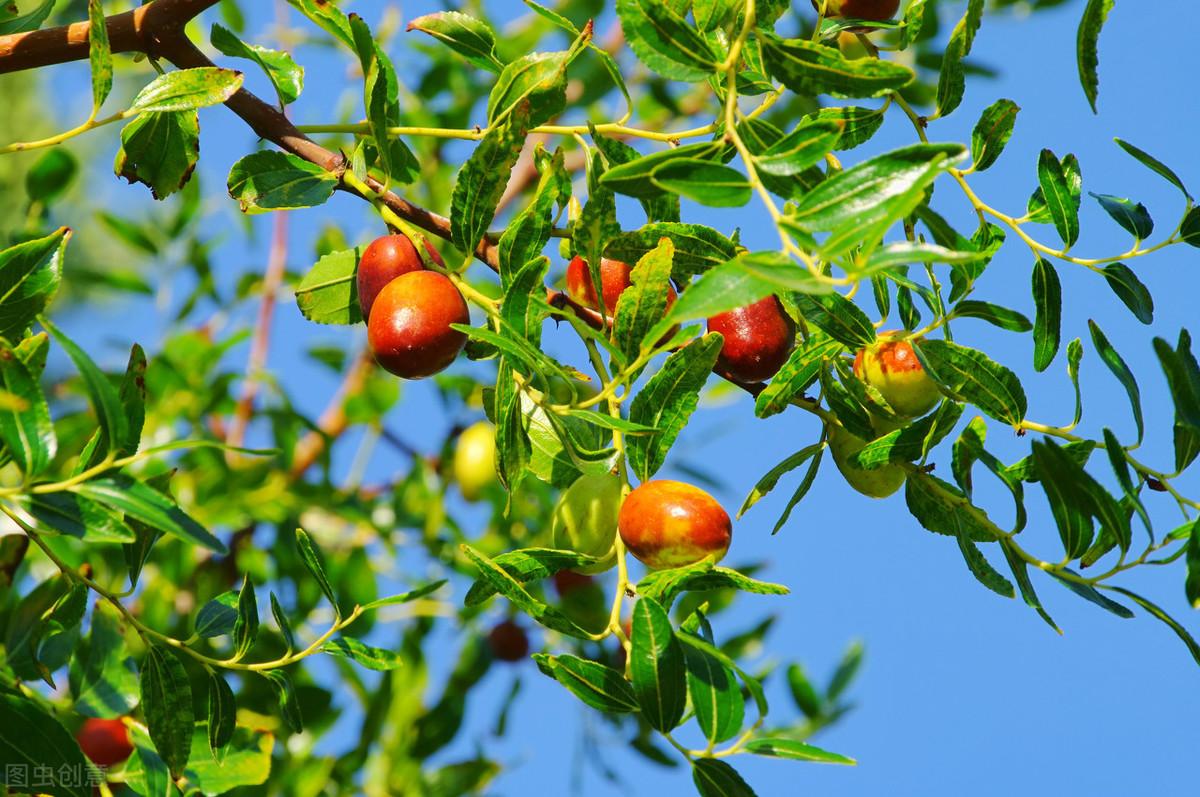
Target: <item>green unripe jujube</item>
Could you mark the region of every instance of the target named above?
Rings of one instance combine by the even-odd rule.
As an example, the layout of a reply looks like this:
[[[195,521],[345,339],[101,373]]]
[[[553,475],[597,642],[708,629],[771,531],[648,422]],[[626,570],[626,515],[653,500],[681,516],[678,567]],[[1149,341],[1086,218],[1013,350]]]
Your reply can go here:
[[[551,527],[552,544],[555,548],[574,551],[599,558],[600,562],[589,567],[578,568],[579,572],[593,574],[608,570],[616,563],[615,544],[619,511],[621,504],[621,481],[616,475],[606,473],[597,475],[583,474],[565,490],[554,510]]]

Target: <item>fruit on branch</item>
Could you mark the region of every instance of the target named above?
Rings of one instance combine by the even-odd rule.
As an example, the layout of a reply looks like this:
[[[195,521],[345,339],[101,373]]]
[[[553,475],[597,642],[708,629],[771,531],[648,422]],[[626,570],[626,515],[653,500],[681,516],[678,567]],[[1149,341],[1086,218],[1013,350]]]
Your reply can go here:
[[[825,0],[826,16],[830,18],[838,17],[876,21],[885,21],[894,18],[899,10],[901,0]],[[819,0],[812,0],[814,8],[819,10]]]
[[[731,542],[732,530],[729,516],[717,501],[707,492],[690,484],[669,480],[652,480],[644,483],[630,493],[621,507],[619,518],[619,532],[622,540],[630,552],[648,567],[655,570],[682,567],[709,558],[717,562],[725,555]]]
[[[885,332],[879,335],[875,343],[858,351],[854,363],[854,372],[856,376],[878,391],[896,415],[905,418],[915,418],[923,415],[935,407],[941,399],[941,394],[936,384],[928,375],[919,360],[910,341],[904,339],[902,332]]]
[[[795,344],[796,325],[775,296],[769,296],[752,304],[713,316],[707,320],[708,331],[722,333],[724,340],[715,370],[721,374],[746,383],[766,381],[773,377],[787,360]]]
[[[378,294],[368,321],[368,340],[377,362],[388,371],[403,378],[414,379],[428,377],[443,370],[453,362],[466,343],[467,335],[450,327],[451,323],[468,324],[470,320],[467,304],[457,289],[447,277],[437,272],[421,270],[403,274],[392,281]]]
[[[489,632],[487,640],[490,651],[497,660],[508,662],[515,662],[523,660],[529,653],[529,639],[523,628],[511,620],[505,620],[498,624]]]
[[[844,57],[850,60],[857,60],[866,58],[871,56],[870,52],[860,39],[856,33],[846,30],[840,32],[838,36],[838,47]]]
[[[452,467],[453,477],[463,497],[469,501],[478,500],[486,489],[497,480],[495,461],[496,448],[494,426],[486,421],[480,421],[468,427],[459,435],[454,453]]]
[[[107,719],[91,718],[86,720],[76,734],[76,739],[85,756],[98,766],[107,767],[113,766],[127,760],[134,750],[125,724],[119,719]]]
[[[606,314],[611,317],[615,311],[619,297],[631,283],[632,267],[624,262],[602,257],[600,270],[601,290]],[[566,276],[567,293],[574,301],[591,309],[599,310],[599,301],[587,262],[577,254],[568,264]],[[669,307],[676,300],[676,291],[669,285],[667,303]]]
[[[551,577],[555,590],[561,598],[579,590],[584,589],[595,583],[591,576],[572,570],[562,570],[557,572]]]
[[[600,573],[611,568],[616,562],[615,544],[620,507],[622,486],[620,478],[612,474],[582,474],[563,492],[554,510],[551,523],[551,543],[556,549],[573,551],[598,558],[599,563],[578,568],[579,572],[586,574]]]
[[[850,461],[868,442],[856,436],[840,425],[835,424],[830,426],[829,445],[836,466],[851,487],[860,493],[869,497],[882,499],[894,494],[904,483],[906,476],[904,469],[897,465],[886,465],[873,469],[864,469],[856,466]]]
[[[402,234],[393,234],[377,238],[366,247],[359,261],[356,272],[357,293],[364,321],[370,318],[370,311],[378,295],[388,283],[403,274],[424,269],[424,264],[418,252],[408,237]],[[441,256],[426,239],[424,245],[432,261],[444,266]]]

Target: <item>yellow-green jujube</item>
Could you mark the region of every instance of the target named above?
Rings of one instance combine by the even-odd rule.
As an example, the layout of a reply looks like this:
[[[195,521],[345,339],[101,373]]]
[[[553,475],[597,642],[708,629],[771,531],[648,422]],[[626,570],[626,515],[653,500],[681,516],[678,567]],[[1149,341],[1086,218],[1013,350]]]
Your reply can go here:
[[[904,483],[906,475],[904,469],[896,465],[886,465],[873,469],[865,469],[857,467],[849,460],[869,442],[858,437],[839,425],[831,425],[828,442],[835,464],[851,487],[864,495],[874,498],[885,498],[897,492]]]
[[[910,419],[924,415],[935,407],[943,397],[937,385],[926,372],[910,342],[899,332],[884,332],[878,336],[876,342],[858,351],[854,363],[854,372],[857,377],[876,389],[897,416]]]
[[[616,562],[615,542],[617,534],[618,516],[622,500],[620,479],[612,474],[583,474],[563,492],[552,516],[551,530],[552,546],[558,549],[573,551],[600,559],[594,566],[576,568],[581,573],[594,574],[609,570]]]
[[[497,480],[495,461],[496,450],[493,425],[485,420],[472,425],[463,431],[458,439],[453,458],[453,476],[463,497],[471,501],[478,500],[485,489]]]

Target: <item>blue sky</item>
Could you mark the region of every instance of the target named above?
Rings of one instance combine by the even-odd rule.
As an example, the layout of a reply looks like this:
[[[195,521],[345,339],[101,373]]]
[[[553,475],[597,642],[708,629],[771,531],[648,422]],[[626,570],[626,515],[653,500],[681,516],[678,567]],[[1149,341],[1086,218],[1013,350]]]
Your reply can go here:
[[[1058,637],[1019,601],[1002,600],[973,581],[952,540],[925,532],[907,513],[901,496],[874,502],[851,491],[829,466],[781,534],[769,536],[795,477],[738,521],[728,563],[765,562],[762,577],[792,586],[788,598],[747,597],[716,626],[718,635],[740,630],[769,610],[780,615],[765,649],[778,660],[801,659],[817,677],[825,677],[851,639],[867,644],[866,668],[851,693],[859,708],[817,743],[859,759],[857,768],[832,768],[739,756],[734,762],[763,797],[784,794],[936,796],[1033,794],[1192,795],[1195,717],[1200,716],[1200,671],[1168,629],[1140,613],[1136,620],[1118,620],[1042,578],[1035,585],[1066,636]],[[974,58],[1001,71],[998,80],[971,82],[962,108],[928,131],[934,141],[966,141],[981,109],[1004,96],[1022,106],[1015,134],[1000,163],[971,182],[989,204],[1018,215],[1036,184],[1036,157],[1043,146],[1081,158],[1085,190],[1129,196],[1148,205],[1163,233],[1171,228],[1182,204],[1178,192],[1119,151],[1111,139],[1118,135],[1152,152],[1200,187],[1194,140],[1200,124],[1190,47],[1200,25],[1192,0],[1158,0],[1153,13],[1173,29],[1166,36],[1147,25],[1143,4],[1117,3],[1101,43],[1100,114],[1092,116],[1078,84],[1074,60],[1075,29],[1082,1],[1030,17],[988,17],[976,41]],[[1063,264],[1064,338],[1084,337],[1085,435],[1109,426],[1125,438],[1133,427],[1123,392],[1099,362],[1087,336],[1087,318],[1096,319],[1133,367],[1142,385],[1149,428],[1144,460],[1169,464],[1171,406],[1149,344],[1155,334],[1170,338],[1195,317],[1194,295],[1200,287],[1196,249],[1175,247],[1130,263],[1158,300],[1154,328],[1140,326],[1097,275]],[[580,734],[585,726],[607,733],[578,703],[528,665],[494,669],[472,706],[469,732],[444,758],[469,754],[477,745],[513,767],[494,784],[497,795],[566,793],[577,764]],[[723,479],[717,495],[731,511],[768,467],[817,438],[819,429],[798,412],[758,422],[747,399],[702,408],[667,462],[695,464]],[[1069,422],[1073,401],[1062,355],[1045,375],[1032,373],[1032,339],[963,320],[955,337],[1017,370],[1030,394],[1030,419],[1057,424]],[[361,330],[314,327],[285,301],[277,316],[272,366],[281,370],[305,410],[317,412],[337,383],[302,355],[311,343],[361,341]],[[229,165],[255,147],[254,135],[222,108],[203,112],[202,171],[209,195],[218,197],[208,224],[232,232],[237,208],[219,197]],[[689,794],[689,775],[648,765],[613,741],[603,755],[625,780],[619,788],[589,770],[577,785],[586,796]],[[307,268],[315,232],[327,218],[342,224],[352,239],[366,239],[380,229],[364,203],[338,196],[325,207],[292,215],[292,269]],[[152,346],[163,324],[149,316],[130,329],[127,309],[113,306],[66,319],[72,332],[91,331],[96,356],[114,365],[125,360],[120,343],[131,335]],[[981,281],[976,295],[1032,314],[1029,250],[1011,239]],[[348,85],[343,68],[325,52],[302,51],[309,84],[293,112],[298,122],[323,122]],[[425,385],[406,386],[391,422],[419,444],[439,440],[446,419]],[[755,204],[735,213],[685,206],[685,219],[741,231],[747,246],[769,248],[777,242],[764,212]],[[1182,565],[1129,576],[1124,585],[1143,592],[1200,633],[1184,599]],[[233,232],[220,252],[224,284],[263,264],[270,220],[254,219],[252,239]],[[1127,249],[1127,235],[1085,197],[1080,255],[1104,256]],[[1039,490],[1031,489],[1026,547],[1053,560],[1060,548]],[[505,740],[489,737],[494,710],[517,675],[525,686]],[[911,127],[896,113],[872,142],[845,160],[912,142]],[[950,182],[939,184],[936,207],[967,230],[971,209]],[[136,206],[145,192],[109,178],[102,180],[97,200]],[[1029,443],[993,427],[992,447],[1009,462],[1026,453]],[[1179,524],[1173,502],[1152,493],[1147,500],[1161,532]],[[86,66],[62,67],[60,80],[87,107]],[[382,478],[404,467],[404,461],[381,448],[370,472]],[[770,690],[781,722],[796,716],[778,680]],[[1006,519],[1005,496],[984,488],[981,501]],[[406,19],[436,8],[436,3],[412,2],[398,6]],[[401,35],[393,52],[400,67],[415,56]],[[383,3],[358,1],[353,7],[373,22]],[[117,148],[114,129],[92,135],[106,138],[102,162]],[[1052,227],[1033,228],[1043,242],[1056,240]],[[1195,475],[1180,484],[1200,493]]]

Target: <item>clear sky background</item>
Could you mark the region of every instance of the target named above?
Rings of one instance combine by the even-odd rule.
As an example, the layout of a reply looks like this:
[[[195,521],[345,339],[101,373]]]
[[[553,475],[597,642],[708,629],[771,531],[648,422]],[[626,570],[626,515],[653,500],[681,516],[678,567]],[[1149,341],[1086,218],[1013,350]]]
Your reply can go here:
[[[905,510],[902,495],[876,502],[852,492],[828,461],[814,488],[778,536],[769,533],[799,474],[738,521],[728,563],[764,562],[761,577],[786,583],[794,590],[785,598],[746,597],[716,625],[719,637],[741,630],[770,610],[780,615],[765,647],[776,660],[801,659],[815,676],[825,678],[851,639],[864,640],[866,667],[851,693],[859,708],[817,743],[860,760],[857,768],[826,767],[740,756],[734,762],[761,795],[1078,795],[1194,795],[1195,727],[1200,711],[1200,670],[1167,628],[1140,612],[1135,621],[1114,618],[1043,577],[1035,585],[1066,636],[1058,637],[1023,602],[1000,599],[972,579],[953,540],[924,531]],[[1200,190],[1193,42],[1200,38],[1200,15],[1193,0],[1117,3],[1101,42],[1100,115],[1092,116],[1078,83],[1073,46],[1083,0],[1031,17],[988,17],[977,39],[973,59],[1001,71],[997,80],[972,80],[961,109],[928,131],[933,141],[967,141],[980,111],[999,97],[1014,99],[1022,108],[1015,134],[998,166],[971,179],[978,193],[993,206],[1019,215],[1036,183],[1036,157],[1043,146],[1080,157],[1086,190],[1129,196],[1148,205],[1163,235],[1173,227],[1182,204],[1178,192],[1122,153],[1111,141],[1119,135],[1160,157]],[[479,748],[511,766],[490,791],[495,794],[682,795],[691,791],[689,774],[650,765],[612,739],[602,754],[623,780],[610,784],[589,768],[577,779],[581,731],[608,733],[580,704],[528,664],[494,668],[470,708],[468,732],[438,758],[452,760]],[[1103,425],[1130,439],[1133,427],[1124,393],[1096,357],[1087,335],[1087,318],[1097,319],[1140,378],[1149,428],[1144,460],[1169,466],[1171,405],[1149,343],[1155,333],[1173,340],[1182,324],[1195,323],[1200,251],[1180,246],[1130,263],[1158,300],[1154,328],[1140,326],[1097,275],[1064,263],[1064,341],[1084,337],[1085,435],[1098,436]],[[818,438],[812,418],[794,412],[759,422],[745,398],[702,408],[668,460],[668,469],[685,462],[721,479],[718,497],[732,511],[768,467]],[[244,236],[234,203],[221,199],[228,166],[256,146],[252,132],[219,107],[202,112],[202,177],[212,204],[208,225],[228,235],[215,260],[222,285],[264,265],[270,217],[255,218]],[[1032,373],[1032,340],[971,320],[958,322],[955,337],[1018,371],[1030,396],[1030,419],[1056,424],[1069,422],[1073,400],[1062,354],[1047,374]],[[302,354],[313,343],[361,341],[363,331],[310,325],[287,299],[279,305],[272,362],[304,411],[316,414],[336,387],[336,379]],[[68,316],[66,324],[105,365],[122,365],[130,337],[154,348],[169,312],[132,314],[126,304]],[[303,272],[311,262],[313,236],[327,218],[342,224],[352,240],[367,240],[381,229],[364,202],[337,196],[327,206],[293,214],[290,269]],[[322,123],[347,92],[360,97],[337,54],[310,46],[298,55],[308,69],[305,93],[292,109],[296,121]],[[1013,235],[979,284],[976,295],[1032,314],[1030,252]],[[389,423],[418,444],[434,444],[449,422],[427,385],[407,385]],[[1182,564],[1127,577],[1123,583],[1155,600],[1200,634],[1200,622],[1185,604]],[[730,231],[736,223],[751,248],[778,244],[760,206],[718,212],[685,204],[684,218]],[[1126,250],[1128,237],[1085,195],[1080,256],[1103,256]],[[103,150],[95,200],[125,209],[147,205],[144,188],[120,185],[106,168],[118,142],[112,129],[91,136]],[[1040,489],[1031,488],[1026,548],[1055,560],[1060,546]],[[58,68],[56,82],[73,106],[63,123],[87,112],[86,64]],[[911,127],[896,113],[870,144],[847,155],[847,163],[913,141]],[[525,686],[505,739],[489,735],[495,711],[516,676]],[[936,207],[964,229],[973,229],[969,207],[949,181],[939,184]],[[994,425],[990,443],[1009,462],[1028,452],[1029,443]],[[1169,498],[1146,496],[1161,535],[1182,521]],[[404,459],[381,447],[369,473],[380,480],[404,469]],[[796,717],[780,678],[769,688],[780,722]],[[392,50],[402,79],[417,56],[401,34]],[[980,500],[1007,521],[1008,498],[987,486]],[[435,2],[394,3],[405,19],[439,8]],[[351,7],[374,23],[384,3],[355,1]],[[252,12],[250,30],[261,30],[269,5]],[[247,68],[248,85],[268,96],[262,77]],[[1057,240],[1047,225],[1033,230],[1045,242]],[[515,3],[488,4],[515,15]],[[1180,485],[1200,493],[1195,475]],[[229,355],[242,362],[244,346]]]

